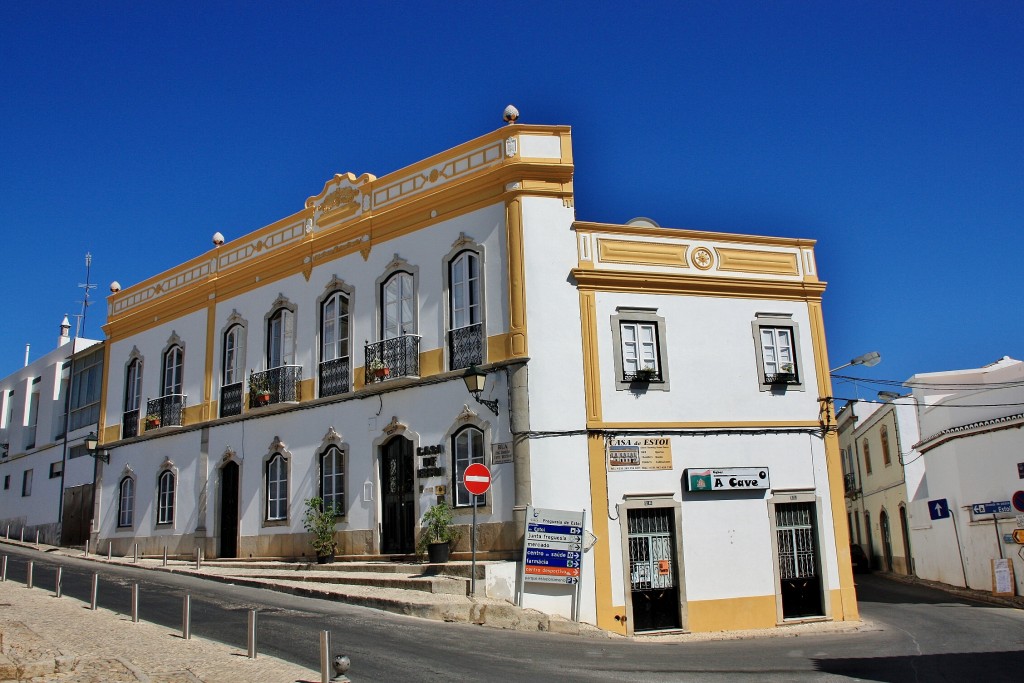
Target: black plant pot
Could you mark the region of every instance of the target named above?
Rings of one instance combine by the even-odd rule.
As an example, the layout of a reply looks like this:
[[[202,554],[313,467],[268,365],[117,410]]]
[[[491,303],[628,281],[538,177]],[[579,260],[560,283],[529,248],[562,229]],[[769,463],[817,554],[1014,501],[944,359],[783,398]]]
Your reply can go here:
[[[450,553],[450,546],[448,542],[442,543],[430,543],[427,547],[427,553],[429,562],[433,564],[448,562]]]
[[[335,557],[333,553],[325,555],[317,555],[317,563],[321,564],[334,563]]]

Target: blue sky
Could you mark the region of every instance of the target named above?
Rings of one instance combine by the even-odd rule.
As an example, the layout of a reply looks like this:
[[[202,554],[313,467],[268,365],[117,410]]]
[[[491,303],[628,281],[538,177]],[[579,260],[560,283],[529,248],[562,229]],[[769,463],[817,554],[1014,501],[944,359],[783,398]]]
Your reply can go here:
[[[525,122],[573,126],[577,218],[609,223],[647,215],[664,226],[817,239],[832,366],[872,349],[882,353],[882,364],[850,374],[902,380],[915,373],[981,366],[1005,355],[1023,358],[1024,323],[1012,298],[1023,289],[1019,259],[1024,212],[1024,4],[1017,2],[520,2],[514,3],[0,2],[0,213],[9,313],[0,340],[0,377],[20,368],[28,342],[34,359],[54,346],[60,317],[80,311],[85,252],[93,253],[94,302],[86,317],[85,336],[100,337],[109,282],[128,286],[207,250],[215,230],[232,239],[296,211],[336,172],[384,174],[499,127],[503,106],[514,102]],[[874,398],[875,387],[837,383],[835,395]]]

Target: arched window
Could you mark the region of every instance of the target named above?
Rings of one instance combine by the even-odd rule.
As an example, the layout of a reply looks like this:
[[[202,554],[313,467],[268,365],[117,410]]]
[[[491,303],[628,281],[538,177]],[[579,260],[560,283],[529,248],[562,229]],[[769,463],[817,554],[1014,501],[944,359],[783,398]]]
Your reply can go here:
[[[451,368],[455,369],[467,367],[481,363],[483,359],[483,340],[481,295],[479,257],[474,251],[462,251],[449,262],[449,355]]]
[[[872,471],[872,468],[870,456],[870,450],[868,442],[864,441],[862,445],[863,455],[866,473],[871,475]]]
[[[381,329],[382,339],[390,339],[416,332],[414,279],[411,273],[403,271],[398,271],[385,281],[382,287],[382,302]]]
[[[321,308],[321,319],[320,396],[328,396],[344,393],[349,390],[350,375],[349,352],[349,299],[343,292],[337,291],[329,295],[323,302]]]
[[[166,470],[160,474],[158,481],[158,505],[157,524],[172,524],[174,520],[175,478],[173,472]]]
[[[278,308],[268,320],[267,335],[267,368],[270,369],[294,364],[294,313],[286,308]]]
[[[132,477],[126,476],[121,481],[119,485],[118,528],[131,527],[133,524],[134,510],[134,501],[135,497],[134,493],[135,483]]]
[[[174,345],[165,352],[164,356],[163,371],[162,396],[178,395],[182,394],[183,382],[182,378],[183,368],[183,351],[180,346]]]
[[[130,438],[138,435],[139,412],[141,403],[142,379],[142,363],[140,358],[134,358],[127,365],[125,375],[124,397],[122,423],[122,438]]]
[[[237,324],[230,327],[224,335],[223,352],[223,386],[241,383],[244,378],[244,363],[243,336],[244,328]]]
[[[336,446],[330,446],[320,457],[320,494],[325,509],[334,506],[339,515],[345,514],[344,476],[344,452]]]
[[[124,406],[124,412],[137,411],[140,409],[142,381],[142,364],[140,359],[136,358],[131,361],[126,368],[125,383]]]
[[[883,462],[884,466],[889,466],[891,463],[891,459],[889,441],[888,431],[886,426],[881,426],[880,434]]]
[[[267,521],[283,520],[287,519],[288,497],[288,478],[287,463],[283,455],[277,452],[268,462],[266,467]]]
[[[454,501],[454,506],[472,506],[474,497],[465,487],[464,480],[465,471],[471,463],[484,463],[483,432],[475,427],[470,426],[459,431],[453,436],[454,470],[454,487],[455,492]],[[477,506],[484,505],[486,495],[475,497]]]

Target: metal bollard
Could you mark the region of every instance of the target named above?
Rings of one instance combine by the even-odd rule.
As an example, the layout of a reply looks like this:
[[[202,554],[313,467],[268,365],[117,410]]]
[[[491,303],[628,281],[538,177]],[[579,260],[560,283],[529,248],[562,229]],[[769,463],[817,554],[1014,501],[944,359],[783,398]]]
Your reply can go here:
[[[29,560],[27,567],[26,588],[33,588],[33,574],[34,562]]]
[[[55,597],[60,598],[62,594],[62,567],[58,567],[56,572],[55,589]]]
[[[111,558],[112,547],[112,543],[108,542],[108,544],[107,561],[110,562]]]
[[[182,619],[182,638],[188,640],[191,636],[191,604],[190,595],[186,594],[184,597]]]
[[[6,539],[9,540],[10,540],[10,524],[8,524],[6,528]]]
[[[320,657],[321,683],[330,683],[330,632],[325,630],[320,632]]]
[[[90,609],[96,612],[97,608],[98,588],[98,573],[94,573],[92,579]]]
[[[40,532],[37,528],[35,535],[35,544],[38,548],[40,541]]]
[[[85,545],[85,557],[89,557],[90,551],[90,540],[86,538]]]
[[[136,542],[133,546],[133,558],[132,562],[137,564],[138,558],[138,545]]]
[[[7,570],[7,565],[8,555],[2,556],[2,561],[0,561],[0,582],[6,582]]]
[[[138,623],[139,619],[139,585],[135,582],[132,586],[131,603],[131,615],[133,623]]]
[[[23,526],[20,531],[20,542],[24,542],[24,534],[25,530]]]
[[[198,546],[196,547],[195,562],[196,562],[195,567],[196,571],[200,570],[201,564],[201,556],[200,547]]]
[[[257,649],[256,638],[257,618],[256,609],[250,609],[248,615],[247,646],[248,644],[247,652],[248,658],[255,659],[257,656],[256,647]]]
[[[166,567],[167,565],[167,549],[166,544],[163,548],[163,553],[162,566]]]

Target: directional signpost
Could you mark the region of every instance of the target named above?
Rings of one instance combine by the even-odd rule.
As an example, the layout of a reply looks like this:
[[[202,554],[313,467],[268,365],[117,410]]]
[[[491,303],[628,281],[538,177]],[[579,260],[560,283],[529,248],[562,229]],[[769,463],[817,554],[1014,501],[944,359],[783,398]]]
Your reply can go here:
[[[1011,501],[999,501],[993,502],[972,504],[972,511],[975,515],[986,514],[990,514],[1011,513]]]
[[[471,567],[471,594],[475,597],[476,573],[476,540],[477,522],[476,517],[477,505],[476,496],[485,494],[491,483],[491,475],[489,469],[481,463],[471,463],[464,472],[463,483],[468,492],[473,495],[472,508],[472,522],[471,545],[472,556]]]
[[[574,586],[574,590],[578,593],[584,547],[584,531],[585,513],[581,511],[564,511],[529,507],[526,512],[526,528],[523,559],[523,582],[540,583],[550,583]],[[578,611],[578,594],[576,602]]]

